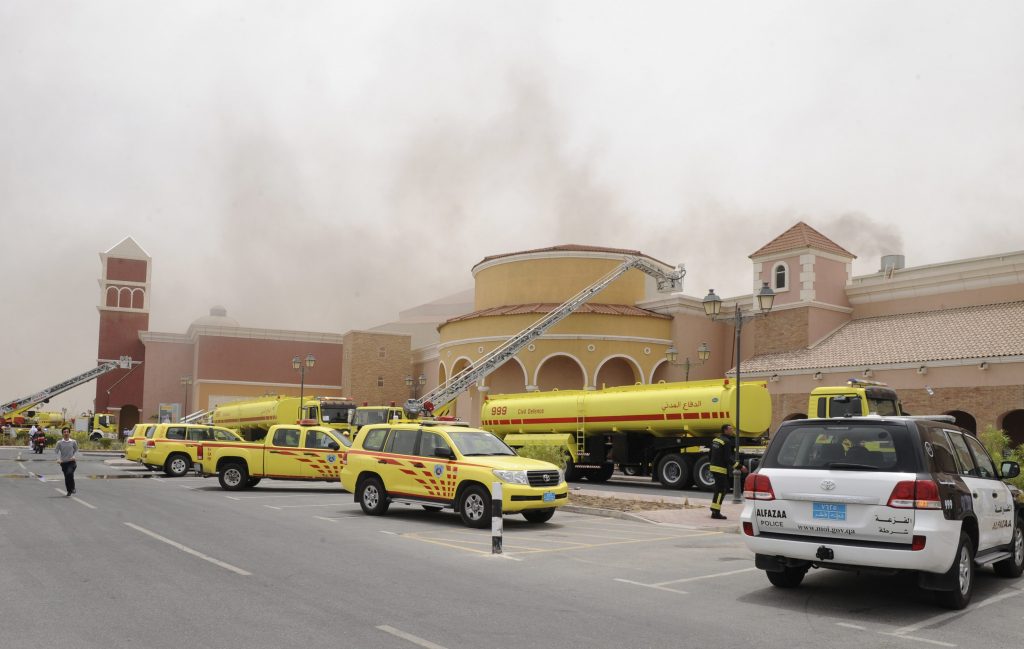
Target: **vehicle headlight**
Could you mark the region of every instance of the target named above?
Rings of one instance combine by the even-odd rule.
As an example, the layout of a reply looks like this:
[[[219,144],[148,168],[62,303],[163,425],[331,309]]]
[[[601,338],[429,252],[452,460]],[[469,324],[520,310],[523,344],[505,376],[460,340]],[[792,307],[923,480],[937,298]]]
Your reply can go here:
[[[528,485],[529,483],[527,476],[527,472],[524,470],[502,470],[494,469],[493,474],[504,482],[514,484],[519,484]]]
[[[558,475],[557,484],[561,484],[565,479],[564,471],[562,469],[558,469]]]

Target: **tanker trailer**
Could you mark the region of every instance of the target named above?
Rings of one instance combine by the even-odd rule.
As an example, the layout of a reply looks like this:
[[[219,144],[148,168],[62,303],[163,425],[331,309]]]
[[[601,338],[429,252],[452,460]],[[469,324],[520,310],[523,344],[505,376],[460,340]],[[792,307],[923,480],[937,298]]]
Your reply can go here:
[[[567,480],[583,478],[596,482],[606,481],[613,473],[615,464],[651,469],[654,478],[669,488],[685,488],[695,481],[698,487],[711,491],[714,482],[709,470],[708,447],[725,423],[733,424],[748,443],[741,445],[741,456],[763,452],[763,438],[771,424],[771,399],[764,382],[743,382],[740,391],[740,423],[736,424],[736,384],[729,379],[614,387],[600,390],[565,390],[489,396],[482,407],[481,427],[501,437],[513,448],[520,449],[532,446],[558,447],[565,456]]]
[[[347,435],[352,431],[352,425],[348,422],[350,410],[355,409],[355,403],[350,399],[342,397],[307,397],[302,399],[303,407],[300,413],[300,398],[275,395],[246,400],[222,403],[215,407],[212,416],[213,424],[235,430],[250,442],[263,439],[271,426],[278,424],[297,424],[329,426]]]

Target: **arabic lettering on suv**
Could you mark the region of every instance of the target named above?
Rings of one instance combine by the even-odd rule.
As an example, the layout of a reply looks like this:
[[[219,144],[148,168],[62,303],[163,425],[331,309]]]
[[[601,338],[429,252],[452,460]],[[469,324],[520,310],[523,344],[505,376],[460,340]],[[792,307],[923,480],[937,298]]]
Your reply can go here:
[[[1014,500],[1015,491],[1001,480],[1019,476],[1019,464],[1006,461],[998,468],[977,438],[950,423],[907,417],[852,417],[840,419],[809,419],[784,423],[772,439],[759,468],[745,479],[745,504],[741,517],[743,538],[773,586],[791,588],[799,585],[810,568],[845,569],[867,574],[893,574],[907,570],[917,572],[919,587],[934,591],[940,604],[957,610],[968,605],[973,591],[976,566],[992,565],[997,575],[1017,579],[1024,568],[1024,507]]]

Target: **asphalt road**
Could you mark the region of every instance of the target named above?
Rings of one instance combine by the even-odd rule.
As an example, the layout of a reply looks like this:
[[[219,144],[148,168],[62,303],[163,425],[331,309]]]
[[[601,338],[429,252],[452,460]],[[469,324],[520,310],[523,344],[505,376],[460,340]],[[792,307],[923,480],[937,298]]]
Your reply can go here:
[[[614,647],[831,647],[1003,647],[1019,645],[1024,582],[981,575],[971,608],[953,613],[939,609],[907,579],[872,580],[823,570],[810,574],[801,588],[787,592],[770,586],[737,535],[559,512],[549,524],[531,525],[518,516],[506,517],[504,555],[490,555],[490,531],[463,528],[456,515],[395,505],[385,517],[368,517],[339,486],[320,483],[264,482],[250,491],[222,492],[215,479],[160,477],[143,470],[110,466],[100,457],[84,458],[78,471],[79,493],[68,499],[51,452],[41,459],[13,449],[0,449],[0,637],[8,647],[155,648],[191,646],[271,648],[494,649],[555,645],[562,649]]]

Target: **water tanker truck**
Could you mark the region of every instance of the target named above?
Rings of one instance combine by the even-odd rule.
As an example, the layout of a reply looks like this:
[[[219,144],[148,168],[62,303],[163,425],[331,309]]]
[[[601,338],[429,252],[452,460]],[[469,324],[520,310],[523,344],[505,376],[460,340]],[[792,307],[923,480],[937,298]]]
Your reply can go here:
[[[256,441],[264,438],[271,426],[281,424],[327,426],[345,434],[351,434],[353,427],[349,422],[350,411],[357,406],[352,400],[344,397],[304,397],[300,411],[300,398],[276,395],[224,403],[216,406],[212,414],[213,424],[237,431],[248,441]]]
[[[583,478],[600,483],[611,477],[616,464],[635,468],[643,474],[650,468],[657,480],[669,488],[685,488],[695,481],[699,488],[710,490],[714,483],[709,470],[708,452],[710,443],[720,432],[723,424],[735,424],[737,388],[730,379],[614,387],[598,390],[563,390],[489,396],[482,407],[481,427],[498,435],[513,448],[556,447],[565,457],[567,480]],[[771,401],[765,382],[742,382],[740,389],[740,420],[737,427],[741,440],[741,456],[763,453],[764,437],[771,424]]]

